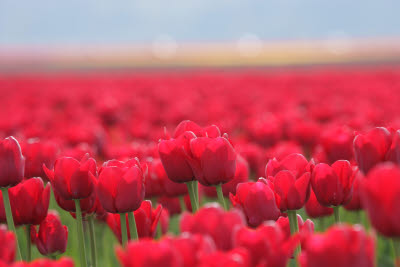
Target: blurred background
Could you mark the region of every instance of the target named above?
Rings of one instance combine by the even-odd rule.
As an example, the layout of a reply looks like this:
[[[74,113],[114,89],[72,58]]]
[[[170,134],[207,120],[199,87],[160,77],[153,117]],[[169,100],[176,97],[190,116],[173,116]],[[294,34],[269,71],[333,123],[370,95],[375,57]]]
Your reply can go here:
[[[27,68],[34,66],[49,69],[65,68],[106,67],[116,68],[131,67],[186,66],[265,66],[353,62],[377,62],[398,61],[400,57],[400,20],[398,13],[400,2],[395,0],[379,1],[368,1],[270,0],[266,1],[224,0],[215,1],[207,0],[173,0],[169,1],[153,0],[144,1],[136,0],[109,1],[105,0],[77,0],[63,1],[45,0],[27,1],[0,0],[0,67],[4,70]]]

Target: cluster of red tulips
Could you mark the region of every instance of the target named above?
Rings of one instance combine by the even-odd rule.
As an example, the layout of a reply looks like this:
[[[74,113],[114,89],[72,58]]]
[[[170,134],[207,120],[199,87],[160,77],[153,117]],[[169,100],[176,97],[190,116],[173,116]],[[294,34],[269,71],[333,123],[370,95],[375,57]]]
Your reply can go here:
[[[376,267],[377,236],[387,238],[393,243],[396,266],[400,266],[400,129],[399,111],[400,68],[358,69],[343,70],[277,71],[271,74],[255,71],[164,73],[101,73],[73,74],[69,73],[0,75],[0,115],[0,132],[3,139],[0,143],[0,221],[8,225],[0,228],[0,267],[74,266],[74,262],[65,252],[68,246],[77,246],[80,254],[75,266],[108,266],[97,252],[96,227],[106,223],[120,244],[107,244],[124,267],[204,267],[208,266],[261,267],[283,267],[288,265],[306,267],[335,266]],[[344,209],[352,213],[366,212],[368,224],[350,224],[343,216]],[[75,230],[69,232],[58,214],[69,212],[76,222]],[[179,215],[179,233],[172,234],[172,219]],[[32,244],[44,258],[32,260]],[[334,217],[334,223],[328,227],[323,226],[324,218]],[[16,226],[26,232],[25,238],[16,235]],[[53,199],[58,205],[57,211],[48,209]],[[70,235],[78,237],[75,243],[67,242]]]

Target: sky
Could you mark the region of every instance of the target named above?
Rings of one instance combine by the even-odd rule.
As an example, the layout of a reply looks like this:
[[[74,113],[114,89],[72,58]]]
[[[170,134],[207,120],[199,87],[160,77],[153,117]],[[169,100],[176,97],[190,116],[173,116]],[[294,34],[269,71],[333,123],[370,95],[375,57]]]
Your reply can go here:
[[[322,39],[342,37],[350,38],[357,37],[400,37],[400,0],[336,0],[332,1],[318,0],[143,0],[20,0],[0,0],[0,46],[20,45],[99,44],[142,43],[152,42],[163,36],[182,42],[234,41],[250,34],[262,40],[283,40]]]

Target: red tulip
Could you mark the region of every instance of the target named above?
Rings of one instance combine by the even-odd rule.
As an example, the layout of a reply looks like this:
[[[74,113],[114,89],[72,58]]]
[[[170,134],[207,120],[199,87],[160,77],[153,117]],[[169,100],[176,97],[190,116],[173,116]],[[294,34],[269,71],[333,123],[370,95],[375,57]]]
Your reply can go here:
[[[174,238],[167,236],[165,240],[169,241],[172,247],[174,247],[180,254],[183,260],[183,267],[187,267],[198,266],[198,263],[205,257],[216,251],[215,245],[212,239],[208,236],[186,233],[184,233],[179,236]]]
[[[62,224],[60,219],[58,213],[54,211],[50,211],[47,216],[40,224],[38,233],[33,225],[31,228],[31,236],[33,241],[36,245],[39,251],[43,255],[54,255],[61,254],[65,252],[67,246],[68,236],[68,228]]]
[[[126,162],[110,161],[104,163],[99,175],[97,191],[98,197],[103,207],[107,212],[116,213],[122,213],[135,211],[139,208],[144,198],[145,191],[144,190],[144,182],[145,172],[140,165],[139,161],[137,159],[133,159]]]
[[[232,248],[232,236],[234,229],[238,226],[245,225],[245,220],[243,214],[237,210],[225,211],[218,205],[215,204],[211,205],[207,205],[202,208],[195,214],[184,213],[181,217],[180,224],[181,232],[188,232],[194,234],[198,234],[209,235],[214,241],[218,249],[223,250],[228,250]]]
[[[285,267],[298,241],[296,237],[287,239],[281,227],[273,222],[267,222],[254,229],[242,227],[237,230],[233,236],[234,244],[235,247],[241,247],[247,249],[250,254],[252,263],[251,266]]]
[[[386,160],[388,160],[398,165],[400,165],[400,130],[397,130],[393,135],[392,143],[390,148],[386,155]]]
[[[363,174],[360,171],[356,173],[353,185],[353,192],[351,200],[344,206],[345,209],[353,211],[361,210],[362,208],[360,197],[360,184],[361,182],[364,178]]]
[[[135,210],[134,213],[138,235],[141,238],[149,237],[154,238],[156,233],[156,229],[161,216],[162,208],[159,204],[156,209],[152,209],[152,204],[150,200],[146,200],[142,202],[142,203],[139,209]],[[106,218],[106,222],[118,239],[120,243],[122,242],[121,229],[121,223],[119,214],[115,214],[109,213]],[[128,237],[130,240],[130,232],[127,213],[126,217],[128,232]]]
[[[200,126],[193,122],[189,120],[185,120],[180,123],[179,123],[174,132],[173,138],[177,138],[183,134],[188,131],[193,132],[196,136],[201,137],[205,137],[207,136],[213,138],[221,136],[220,130],[217,126],[213,125],[202,128]]]
[[[24,181],[16,186],[9,189],[10,202],[15,225],[36,225],[46,218],[49,205],[50,193],[50,184],[45,187],[41,178],[32,178]],[[6,217],[2,197],[0,197],[0,220],[4,222],[6,221]],[[1,191],[0,196],[2,196]]]
[[[391,163],[379,164],[369,172],[365,179],[363,179],[360,185],[360,195],[362,206],[366,211],[373,227],[380,233],[388,237],[400,237],[400,168]]]
[[[236,191],[237,191],[236,195],[230,195],[230,199],[234,207],[238,207],[242,210],[246,217],[248,225],[252,227],[257,227],[263,222],[269,220],[275,220],[279,218],[280,212],[276,202],[274,192],[271,188],[270,182],[263,178],[261,178],[256,182],[252,182],[242,183],[238,184]]]
[[[232,145],[226,137],[208,138],[210,137],[200,137],[194,138],[190,141],[190,148],[191,154],[188,158],[196,178],[200,183],[206,186],[222,184],[229,182],[235,177],[236,165],[236,153]]]
[[[171,246],[169,242],[163,240],[159,241],[155,241],[150,239],[144,239],[139,242],[129,242],[125,249],[117,248],[116,253],[118,258],[120,262],[123,267],[183,267],[183,261],[177,249]]]
[[[375,247],[375,241],[373,237],[367,235],[361,226],[350,226],[340,225],[331,227],[327,232],[310,235],[306,240],[302,247],[302,251],[299,257],[299,260],[301,267],[335,267],[339,266],[344,267],[374,267],[375,257],[374,253]]]
[[[296,179],[300,178],[302,176],[306,173],[309,172],[309,168],[310,164],[304,156],[300,154],[294,153],[296,154],[291,154],[286,157],[280,161],[276,160],[275,158],[269,161],[267,165],[266,164],[265,173],[266,177],[275,176],[281,171],[286,170],[286,171],[290,171]]]
[[[58,153],[58,149],[56,143],[52,142],[43,142],[38,139],[29,139],[26,143],[22,145],[22,152],[26,159],[25,166],[25,177],[27,178],[36,177],[40,177],[46,181],[47,177],[43,169],[43,165],[47,166],[48,168],[53,169]]]
[[[341,126],[333,126],[333,128],[327,126],[327,130],[322,134],[321,139],[321,144],[326,154],[329,163],[331,164],[338,160],[342,160],[342,159],[351,161],[353,158],[353,144],[354,134],[349,128]]]
[[[378,127],[371,130],[365,134],[359,134],[355,137],[353,145],[354,149],[355,158],[359,168],[366,175],[373,167],[379,163],[384,161],[389,150],[391,146],[392,138],[391,134],[388,129],[382,127]]]
[[[182,211],[181,202],[179,198],[177,197],[165,197],[165,196],[157,199],[157,203],[161,204],[163,208],[164,209],[168,210],[168,211],[172,217],[172,215],[180,214]],[[185,205],[185,209],[191,212],[192,212],[191,204],[189,195],[185,195],[184,198]],[[199,196],[201,202],[201,193]]]
[[[161,228],[161,232],[164,236],[168,231],[169,229],[170,220],[170,216],[168,210],[164,208],[162,208],[159,221],[159,224]],[[156,227],[158,227],[157,225]]]
[[[251,267],[250,262],[249,253],[244,249],[237,248],[230,251],[225,252],[221,251],[217,251],[212,254],[206,255],[202,258],[200,262],[197,266],[200,267],[220,267],[224,266],[235,267]]]
[[[93,158],[89,158],[89,154],[86,154],[80,162],[73,158],[68,157],[64,157],[57,159],[54,165],[54,171],[49,170],[46,166],[43,166],[45,172],[52,185],[54,191],[61,197],[66,200],[81,199],[89,197],[95,189],[97,170],[96,162]]]
[[[0,142],[0,187],[7,187],[14,186],[21,182],[24,176],[25,160],[22,155],[20,146],[17,140],[13,137],[8,137],[1,141]]]
[[[193,171],[187,159],[186,154],[190,149],[190,140],[196,137],[193,132],[185,132],[176,139],[162,140],[159,142],[158,147],[160,158],[168,177],[171,181],[179,183],[183,183],[191,181],[195,179]]]
[[[301,240],[301,241],[309,235],[314,233],[314,223],[309,219],[308,219],[304,222],[302,218],[298,213],[297,215],[298,227]],[[284,234],[285,237],[288,241],[291,236],[290,227],[290,223],[288,217],[286,217],[280,216],[276,222],[276,224],[280,226]]]
[[[228,197],[230,193],[235,194],[236,194],[236,189],[238,184],[240,183],[247,182],[249,178],[249,167],[247,162],[244,158],[239,155],[237,155],[236,168],[235,177],[230,181],[222,185],[222,190],[225,197]],[[203,187],[202,189],[207,196],[210,197],[217,197],[216,187],[205,186],[201,186]]]
[[[174,182],[169,179],[168,178],[160,159],[154,159],[149,161],[149,172],[148,176],[145,181],[145,188],[146,198],[165,195],[171,197],[179,196],[184,195],[188,193],[187,187],[185,184],[179,183]]]
[[[324,163],[317,164],[313,170],[311,181],[311,184],[314,192],[319,203],[325,206],[337,206],[347,204],[351,199],[352,195],[353,187],[356,171],[354,171],[352,167],[348,161],[344,160],[339,160],[334,163],[330,166]]]
[[[33,261],[29,263],[23,262],[19,262],[12,265],[12,267],[74,267],[74,263],[72,259],[66,258],[64,257],[58,260],[42,259],[38,259]]]
[[[310,192],[310,196],[306,204],[305,205],[305,210],[307,214],[310,218],[319,218],[332,215],[334,211],[333,210],[332,208],[324,206],[321,205],[318,201],[313,190],[311,188]]]
[[[7,230],[6,226],[2,225],[0,225],[0,262],[10,263],[14,261],[16,252],[16,240],[15,236],[13,232]]]

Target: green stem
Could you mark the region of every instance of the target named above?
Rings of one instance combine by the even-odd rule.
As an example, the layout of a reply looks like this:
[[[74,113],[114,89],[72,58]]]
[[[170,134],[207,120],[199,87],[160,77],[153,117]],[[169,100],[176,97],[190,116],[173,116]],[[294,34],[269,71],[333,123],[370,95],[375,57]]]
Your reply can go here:
[[[86,255],[84,238],[83,225],[81,208],[79,199],[75,199],[74,202],[75,202],[76,214],[77,229],[78,241],[78,245],[80,253],[80,258],[81,266],[83,267],[87,267],[87,260]]]
[[[298,224],[297,215],[295,210],[288,210],[287,212],[289,221],[290,228],[290,232],[292,236],[293,235],[296,234],[299,230]],[[299,246],[298,245],[295,249],[294,254],[294,259],[301,251],[301,247]]]
[[[90,236],[91,254],[92,266],[95,267],[97,267],[97,258],[96,239],[95,234],[94,219],[94,215],[90,216],[89,217],[89,230]]]
[[[186,211],[186,206],[184,198],[184,196],[179,196],[180,203],[181,209],[182,212]]]
[[[193,181],[192,184],[193,184],[193,188],[195,196],[196,203],[197,205],[197,209],[201,208],[200,207],[199,193],[198,190],[198,183],[197,181]]]
[[[340,223],[340,217],[339,210],[339,206],[335,206],[333,207],[334,213],[335,223]]]
[[[139,239],[137,229],[134,213],[133,212],[129,212],[128,214],[128,218],[130,229],[130,233],[131,239],[136,240],[138,240]]]
[[[318,219],[319,225],[319,231],[324,232],[325,230],[325,217],[321,217]]]
[[[126,218],[126,214],[124,213],[120,213],[120,217],[121,231],[122,240],[122,244],[124,247],[127,243],[128,238],[127,229]]]
[[[17,253],[17,259],[20,260],[22,259],[20,250],[18,242],[17,235],[14,223],[11,207],[9,198],[8,189],[9,188],[3,187],[1,189],[2,193],[4,206],[5,210],[7,225],[8,225],[8,229],[14,233],[15,237]]]
[[[195,213],[197,211],[197,207],[196,196],[194,190],[192,181],[186,183],[187,186],[190,199],[192,208],[192,213]]]
[[[222,206],[225,210],[228,210],[225,200],[222,190],[222,184],[219,184],[215,186],[217,192],[218,198],[219,201]]]
[[[161,239],[162,235],[162,233],[161,222],[159,221],[158,225],[157,223],[156,232],[156,239]]]
[[[394,248],[395,255],[394,262],[394,266],[396,267],[400,267],[400,241],[396,239],[392,239],[392,243]]]
[[[27,248],[26,257],[26,261],[29,262],[31,261],[31,242],[30,231],[31,225],[27,225],[25,226],[26,236]]]

